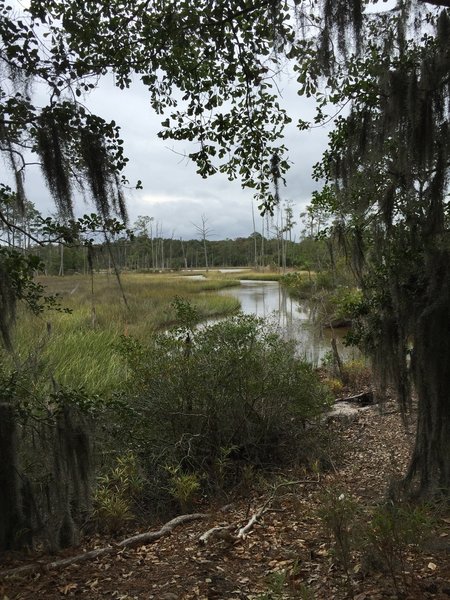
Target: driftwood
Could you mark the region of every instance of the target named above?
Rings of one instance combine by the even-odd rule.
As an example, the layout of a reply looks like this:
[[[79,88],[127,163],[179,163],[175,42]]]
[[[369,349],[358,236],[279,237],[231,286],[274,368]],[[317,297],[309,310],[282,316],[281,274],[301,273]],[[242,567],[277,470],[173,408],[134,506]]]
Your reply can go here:
[[[38,571],[48,571],[63,568],[70,565],[98,558],[125,548],[131,548],[140,545],[144,545],[157,540],[162,537],[171,533],[173,529],[182,524],[193,521],[208,518],[210,515],[202,513],[192,513],[178,516],[165,524],[159,530],[146,532],[123,540],[115,545],[97,549],[67,558],[47,563],[34,563],[17,568],[0,571],[0,578],[11,576],[17,576],[29,574]]]
[[[362,392],[355,395],[337,399],[335,402],[345,402],[350,403],[357,404],[361,406],[368,406],[374,404],[375,402],[374,394],[372,390]]]

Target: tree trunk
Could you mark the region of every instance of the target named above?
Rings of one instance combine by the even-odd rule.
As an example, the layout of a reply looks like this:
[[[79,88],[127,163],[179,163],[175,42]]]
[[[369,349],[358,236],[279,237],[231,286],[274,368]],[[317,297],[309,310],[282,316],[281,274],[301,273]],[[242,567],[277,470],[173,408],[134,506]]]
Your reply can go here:
[[[19,472],[17,464],[17,437],[15,417],[13,409],[8,403],[0,403],[0,491],[0,550],[8,550],[20,544],[20,540],[17,538],[16,533],[21,530],[23,518],[21,503],[19,479]]]
[[[58,275],[60,276],[64,276],[64,246],[61,242],[60,244],[60,260],[59,271]]]
[[[429,298],[434,299],[423,311],[418,320],[412,360],[412,371],[418,399],[418,419],[415,446],[405,483],[409,491],[421,497],[425,497],[439,493],[448,494],[450,490],[450,384],[450,256],[444,252],[437,256],[432,257],[430,269],[432,282],[429,289]]]

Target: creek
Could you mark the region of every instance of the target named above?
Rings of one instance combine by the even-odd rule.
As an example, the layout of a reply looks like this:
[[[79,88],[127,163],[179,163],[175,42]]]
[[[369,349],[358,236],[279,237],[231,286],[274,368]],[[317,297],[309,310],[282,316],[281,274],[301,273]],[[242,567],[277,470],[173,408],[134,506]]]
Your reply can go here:
[[[241,311],[245,314],[250,314],[269,319],[277,328],[282,335],[297,342],[299,354],[308,362],[315,366],[319,366],[326,355],[331,349],[332,330],[318,326],[314,320],[314,308],[308,300],[298,300],[291,297],[286,290],[278,282],[270,281],[261,281],[241,280],[240,285],[218,291],[222,295],[231,295],[237,298],[241,304]],[[357,350],[344,346],[343,339],[346,329],[334,329],[339,354],[343,360],[353,359],[357,354]]]

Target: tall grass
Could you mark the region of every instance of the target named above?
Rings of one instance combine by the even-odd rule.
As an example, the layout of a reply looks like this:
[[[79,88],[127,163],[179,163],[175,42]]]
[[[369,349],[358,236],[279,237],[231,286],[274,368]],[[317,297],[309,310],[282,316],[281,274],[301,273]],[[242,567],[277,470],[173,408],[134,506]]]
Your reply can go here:
[[[192,281],[172,275],[131,274],[122,276],[122,283],[128,305],[127,309],[115,277],[104,274],[94,275],[92,294],[92,282],[89,276],[47,277],[40,279],[49,292],[59,294],[61,305],[72,310],[72,314],[48,312],[36,317],[23,310],[19,315],[15,337],[16,361],[34,371],[41,385],[52,380],[69,387],[84,387],[87,391],[102,394],[112,391],[126,376],[126,369],[117,348],[120,337],[130,335],[142,340],[149,338],[154,332],[176,324],[176,315],[171,303],[176,295],[189,299],[196,308],[201,319],[231,314],[239,310],[239,301],[231,297],[214,294],[215,290],[238,284],[235,280],[210,277],[204,280]]]

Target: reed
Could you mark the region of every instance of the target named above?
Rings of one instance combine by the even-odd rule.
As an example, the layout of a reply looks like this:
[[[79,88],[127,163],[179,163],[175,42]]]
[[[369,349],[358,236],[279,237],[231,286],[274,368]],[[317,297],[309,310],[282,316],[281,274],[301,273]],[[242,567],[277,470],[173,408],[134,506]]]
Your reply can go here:
[[[213,292],[239,283],[235,280],[211,277],[204,280],[191,280],[175,275],[132,274],[122,275],[122,285],[127,301],[126,306],[116,279],[108,274],[96,274],[92,282],[89,276],[51,277],[39,278],[49,293],[58,293],[62,306],[72,310],[71,314],[51,311],[37,317],[23,310],[19,315],[15,337],[16,363],[33,370],[38,385],[47,385],[52,380],[62,385],[75,388],[82,387],[89,392],[103,394],[111,392],[127,375],[125,366],[118,350],[118,343],[121,336],[133,336],[144,341],[157,331],[176,324],[176,314],[171,304],[175,296],[186,298],[196,307],[201,320],[232,314],[239,309],[239,301],[229,296],[217,294]]]

